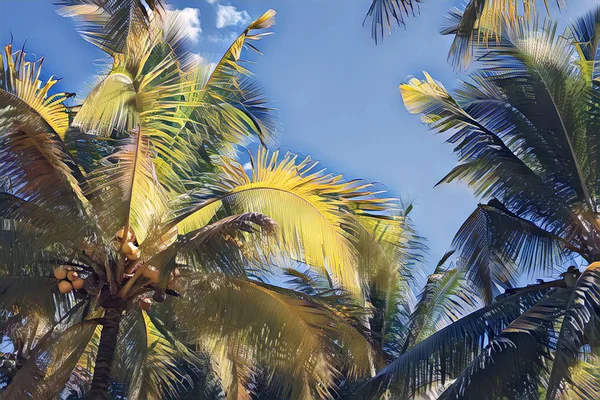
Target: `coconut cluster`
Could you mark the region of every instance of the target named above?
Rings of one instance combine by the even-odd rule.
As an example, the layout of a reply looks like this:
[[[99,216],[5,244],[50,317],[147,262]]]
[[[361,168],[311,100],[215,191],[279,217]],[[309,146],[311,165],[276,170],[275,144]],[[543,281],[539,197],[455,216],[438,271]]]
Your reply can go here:
[[[58,281],[58,288],[61,293],[65,294],[69,293],[73,290],[78,290],[83,288],[84,284],[84,280],[80,277],[78,272],[74,270],[71,266],[66,266],[62,265],[54,268],[54,276]]]
[[[124,253],[129,260],[135,260],[139,259],[141,255],[141,251],[135,244],[135,235],[133,230],[129,229],[127,233],[127,237],[124,241],[125,229],[123,228],[116,233],[115,238],[115,243],[118,249],[123,253]]]

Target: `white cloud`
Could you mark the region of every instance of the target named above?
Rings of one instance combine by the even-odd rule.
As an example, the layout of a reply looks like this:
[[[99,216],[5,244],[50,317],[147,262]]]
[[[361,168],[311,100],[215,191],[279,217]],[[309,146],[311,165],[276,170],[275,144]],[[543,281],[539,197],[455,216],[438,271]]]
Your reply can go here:
[[[215,4],[218,0],[206,0],[207,2],[207,3],[211,4]]]
[[[252,171],[252,164],[249,162],[247,162],[242,165],[244,166],[242,166],[245,171]]]
[[[185,34],[192,42],[197,43],[201,32],[202,32],[200,18],[200,10],[196,8],[191,8],[187,7],[183,9],[179,9],[167,10],[167,14],[168,24],[175,24],[179,25]]]
[[[226,6],[219,4],[217,6],[217,11],[216,28],[223,28],[229,26],[243,25],[249,22],[251,18],[247,11],[243,10],[238,12],[235,6]]]
[[[231,44],[232,43],[236,40],[239,35],[238,33],[234,32],[228,32],[230,33],[224,34],[218,33],[209,35],[207,38],[210,42],[221,43]]]

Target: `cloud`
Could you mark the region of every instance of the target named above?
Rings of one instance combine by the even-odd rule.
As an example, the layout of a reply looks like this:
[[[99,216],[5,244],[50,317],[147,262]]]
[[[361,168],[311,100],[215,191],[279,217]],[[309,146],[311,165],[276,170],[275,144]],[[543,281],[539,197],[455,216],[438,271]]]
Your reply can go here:
[[[250,16],[247,11],[243,10],[238,12],[235,6],[226,6],[219,4],[217,6],[217,13],[216,26],[218,29],[230,26],[242,25],[247,23],[251,20]]]
[[[252,164],[249,162],[247,162],[243,164],[242,168],[246,171],[252,171]]]
[[[230,32],[226,34],[225,34],[218,33],[212,34],[207,37],[208,41],[218,43],[223,43],[230,44],[234,42],[237,38],[239,34],[235,32]]]
[[[200,10],[196,8],[191,8],[187,7],[183,9],[177,9],[167,10],[167,18],[173,23],[176,21],[178,25],[180,25],[182,30],[185,34],[192,42],[197,43],[199,39],[200,34],[202,31],[200,19]]]
[[[208,2],[206,3],[213,4],[217,3],[217,1],[219,0],[205,0]]]

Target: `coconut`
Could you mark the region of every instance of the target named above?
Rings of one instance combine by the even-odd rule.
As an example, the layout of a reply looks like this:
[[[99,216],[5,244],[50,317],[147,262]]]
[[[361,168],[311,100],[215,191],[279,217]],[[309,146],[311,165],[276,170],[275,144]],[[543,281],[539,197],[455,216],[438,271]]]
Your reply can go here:
[[[67,281],[63,280],[58,283],[58,285],[59,291],[64,294],[71,292],[73,289],[73,287],[71,283]]]
[[[128,256],[132,254],[139,249],[131,242],[127,242],[123,244],[121,248],[121,251]]]
[[[77,290],[82,289],[84,285],[85,281],[85,280],[80,278],[75,280],[71,283],[74,289]]]
[[[77,272],[75,271],[68,271],[67,274],[67,279],[72,282],[78,280],[79,278],[79,276]]]
[[[115,238],[116,238],[120,241],[122,241],[124,237],[124,228],[122,228],[115,234]],[[128,232],[127,239],[127,241],[133,241],[134,237],[134,233],[132,229],[130,228]]]
[[[152,300],[148,298],[144,298],[139,300],[138,304],[140,308],[141,309],[145,311],[149,311],[152,305]]]
[[[136,247],[134,251],[130,254],[127,255],[127,258],[131,260],[136,260],[140,258],[141,254],[141,253],[140,249]]]
[[[156,283],[159,281],[159,271],[155,268],[151,266],[148,266],[142,273],[144,277],[148,278],[151,282]]]
[[[67,276],[68,271],[66,267],[64,266],[59,266],[55,268],[53,272],[56,279],[61,280],[66,278]]]

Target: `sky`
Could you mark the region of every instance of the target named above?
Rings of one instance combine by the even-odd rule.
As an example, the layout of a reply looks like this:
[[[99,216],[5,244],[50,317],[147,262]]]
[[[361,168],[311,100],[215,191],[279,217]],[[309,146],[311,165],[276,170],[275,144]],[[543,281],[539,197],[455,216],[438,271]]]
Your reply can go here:
[[[309,155],[333,172],[342,173],[348,179],[360,178],[384,185],[392,195],[414,204],[411,215],[418,233],[426,238],[429,247],[428,264],[431,269],[449,247],[454,234],[476,205],[478,201],[464,184],[456,183],[434,186],[456,163],[451,146],[444,143],[444,137],[428,130],[417,116],[409,114],[403,107],[398,86],[412,76],[421,77],[425,70],[450,89],[467,76],[465,71],[455,71],[446,61],[451,39],[438,33],[447,11],[464,3],[454,0],[431,0],[421,4],[419,17],[407,19],[407,25],[376,46],[370,36],[370,30],[361,25],[371,0],[170,0],[172,9],[180,10],[188,22],[188,31],[196,52],[209,60],[216,61],[248,23],[270,8],[277,10],[275,34],[266,37],[257,45],[265,55],[252,57],[250,68],[277,109],[282,130],[278,145],[279,149]],[[105,59],[104,54],[77,35],[72,21],[57,15],[51,0],[0,0],[0,42],[3,46],[9,43],[45,59],[44,72],[62,78],[58,90],[86,93]],[[552,15],[563,23],[597,4],[597,0],[571,0],[562,12],[552,11]]]

